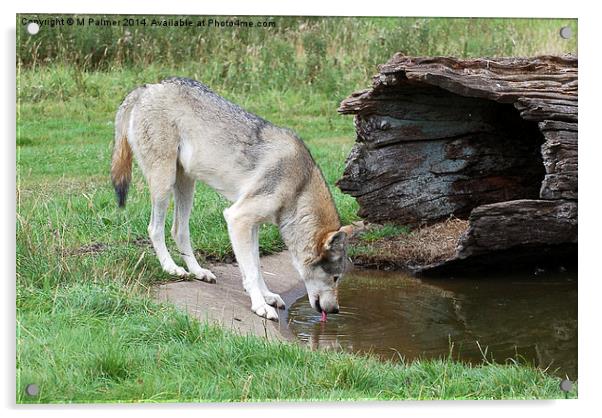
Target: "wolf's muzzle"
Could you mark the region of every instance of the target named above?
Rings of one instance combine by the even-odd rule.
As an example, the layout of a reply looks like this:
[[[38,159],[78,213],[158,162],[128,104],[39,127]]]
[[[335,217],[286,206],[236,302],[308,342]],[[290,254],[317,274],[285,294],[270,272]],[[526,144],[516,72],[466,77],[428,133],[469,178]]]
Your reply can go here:
[[[324,311],[330,314],[330,313],[335,314],[339,313],[339,309],[338,305],[336,305],[332,307],[325,307],[323,308],[320,303],[319,297],[316,297],[315,304],[315,309],[319,312],[317,313],[321,313]]]

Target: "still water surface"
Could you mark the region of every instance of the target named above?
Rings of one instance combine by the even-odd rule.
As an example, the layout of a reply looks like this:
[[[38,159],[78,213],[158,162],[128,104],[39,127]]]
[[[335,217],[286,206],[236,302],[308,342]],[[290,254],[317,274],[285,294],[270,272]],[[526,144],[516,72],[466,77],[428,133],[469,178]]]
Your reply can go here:
[[[507,362],[510,358],[533,364],[559,376],[577,379],[577,273],[546,274],[544,278],[525,274],[510,277],[481,279],[417,279],[402,273],[389,273],[363,270],[346,275],[339,287],[340,314],[329,315],[327,323],[320,322],[320,315],[310,307],[306,296],[294,303],[289,310],[289,327],[297,338],[315,348],[332,348],[358,352],[370,352],[386,359],[436,358],[450,355],[450,341],[453,345],[452,355],[454,359],[477,364],[482,363],[484,357],[499,363]]]

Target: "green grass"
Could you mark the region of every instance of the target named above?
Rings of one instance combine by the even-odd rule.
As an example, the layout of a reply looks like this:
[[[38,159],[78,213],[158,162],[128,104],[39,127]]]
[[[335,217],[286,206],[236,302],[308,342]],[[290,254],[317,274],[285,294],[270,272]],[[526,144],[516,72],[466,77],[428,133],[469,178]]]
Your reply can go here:
[[[373,242],[383,238],[394,237],[403,234],[409,234],[410,228],[406,226],[402,226],[390,224],[384,224],[370,229],[366,231],[361,233],[359,237],[362,241],[369,242]]]
[[[133,34],[141,48],[116,41],[125,35],[122,29],[90,29],[86,31],[44,30],[35,38],[18,33],[17,182],[17,402],[198,401],[290,399],[444,399],[563,398],[556,379],[526,365],[485,365],[473,368],[447,359],[393,365],[345,353],[317,352],[290,344],[269,343],[259,338],[237,336],[214,325],[201,324],[168,305],[156,304],[149,295],[152,285],[170,279],[162,270],[146,238],[150,210],[148,188],[136,167],[126,209],[118,211],[109,178],[114,113],[122,99],[133,87],[172,75],[189,76],[208,83],[218,93],[277,124],[298,131],[323,170],[344,224],[357,220],[357,202],[334,187],[354,140],[353,120],[335,113],[340,100],[356,89],[366,87],[377,66],[398,50],[416,54],[452,54],[462,56],[576,52],[576,41],[557,40],[557,26],[577,22],[545,20],[342,19],[282,18],[275,31],[205,33],[184,43],[184,32],[139,30]],[[207,187],[198,184],[191,224],[193,242],[200,258],[225,259],[232,255],[222,211],[228,203]],[[263,254],[284,248],[276,228],[262,227],[259,243]],[[23,387],[29,383],[39,383],[41,391],[37,399],[23,396]],[[385,236],[402,232],[385,228],[371,235]]]
[[[261,338],[236,335],[215,326],[200,323],[166,305],[158,305],[146,298],[125,292],[119,284],[80,283],[48,291],[36,290],[27,295],[19,317],[17,402],[36,403],[133,401],[138,402],[185,401],[341,400],[392,399],[538,399],[563,397],[556,380],[533,368],[514,364],[471,367],[446,359],[394,364],[339,352],[313,351],[295,344],[269,342]],[[40,388],[40,395],[34,399],[24,394],[25,385],[36,382]]]

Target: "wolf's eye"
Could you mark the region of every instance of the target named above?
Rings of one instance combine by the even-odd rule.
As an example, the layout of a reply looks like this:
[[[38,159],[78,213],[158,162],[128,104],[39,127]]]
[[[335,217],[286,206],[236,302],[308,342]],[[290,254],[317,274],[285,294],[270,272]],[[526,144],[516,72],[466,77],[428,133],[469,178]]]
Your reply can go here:
[[[335,275],[337,276],[333,276],[333,279],[335,283],[337,282],[340,277],[341,276]]]

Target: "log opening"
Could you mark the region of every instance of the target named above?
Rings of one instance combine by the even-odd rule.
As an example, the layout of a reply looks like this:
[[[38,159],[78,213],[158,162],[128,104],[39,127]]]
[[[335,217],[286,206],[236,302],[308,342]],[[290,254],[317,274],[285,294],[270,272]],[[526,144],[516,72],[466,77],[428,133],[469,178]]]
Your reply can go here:
[[[498,103],[483,99],[461,97],[437,87],[419,89],[402,86],[374,97],[380,104],[371,111],[365,111],[356,116],[357,141],[342,178],[338,183],[341,190],[357,198],[360,205],[359,215],[373,222],[393,221],[400,224],[413,225],[438,221],[453,215],[460,218],[467,218],[473,208],[483,204],[519,199],[533,199],[538,198],[545,171],[540,149],[544,138],[536,123],[522,119],[517,109],[511,105]]]

